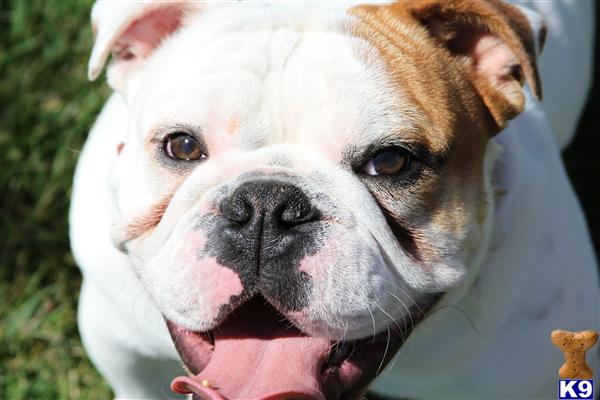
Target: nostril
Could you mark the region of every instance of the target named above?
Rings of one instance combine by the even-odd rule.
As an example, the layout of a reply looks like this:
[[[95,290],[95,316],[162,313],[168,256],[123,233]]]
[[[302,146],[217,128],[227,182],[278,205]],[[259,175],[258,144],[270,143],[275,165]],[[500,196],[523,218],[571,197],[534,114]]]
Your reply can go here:
[[[252,217],[252,208],[247,202],[239,198],[237,198],[231,201],[222,202],[219,207],[221,214],[230,220],[242,224],[248,222]]]
[[[320,218],[320,214],[303,191],[299,188],[291,184],[274,181],[249,181],[239,186],[230,196],[223,199],[219,205],[219,210],[224,217],[237,224],[237,229],[242,229],[251,233],[255,231],[249,229],[258,224],[263,227],[260,231],[269,236],[278,235],[299,225],[315,221]]]
[[[298,203],[294,203],[288,204],[280,215],[280,223],[287,226],[294,226],[305,223],[313,221],[318,219],[318,212],[307,202],[302,202]]]

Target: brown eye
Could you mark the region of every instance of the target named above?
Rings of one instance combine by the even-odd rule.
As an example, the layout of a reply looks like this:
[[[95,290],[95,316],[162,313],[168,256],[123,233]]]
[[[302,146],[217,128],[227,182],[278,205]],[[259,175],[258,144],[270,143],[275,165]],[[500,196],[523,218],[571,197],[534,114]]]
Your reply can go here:
[[[164,145],[164,152],[170,157],[176,159],[188,161],[192,161],[206,158],[206,155],[202,151],[201,145],[195,137],[179,132],[169,135],[166,139]]]
[[[409,159],[409,155],[406,150],[399,148],[392,148],[381,152],[367,162],[363,169],[364,173],[372,176],[387,175],[394,175],[399,173],[408,165]]]

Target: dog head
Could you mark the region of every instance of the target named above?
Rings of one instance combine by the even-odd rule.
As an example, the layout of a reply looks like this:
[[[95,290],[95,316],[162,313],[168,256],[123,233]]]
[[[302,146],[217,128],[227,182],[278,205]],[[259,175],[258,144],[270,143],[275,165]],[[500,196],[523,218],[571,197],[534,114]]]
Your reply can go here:
[[[110,52],[109,83],[124,96],[130,109],[127,140],[116,162],[111,183],[120,218],[114,224],[113,241],[128,255],[139,277],[166,318],[182,358],[196,378],[181,378],[173,387],[202,394],[214,390],[199,384],[201,377],[218,387],[219,395],[234,398],[351,398],[359,395],[401,345],[405,337],[436,298],[461,284],[480,246],[489,209],[485,182],[484,159],[488,140],[524,109],[523,81],[539,96],[540,88],[536,67],[534,36],[526,17],[517,9],[497,1],[486,2],[418,0],[385,5],[345,6],[179,3],[96,3],[93,14],[96,41],[90,62],[90,78],[97,77]]]

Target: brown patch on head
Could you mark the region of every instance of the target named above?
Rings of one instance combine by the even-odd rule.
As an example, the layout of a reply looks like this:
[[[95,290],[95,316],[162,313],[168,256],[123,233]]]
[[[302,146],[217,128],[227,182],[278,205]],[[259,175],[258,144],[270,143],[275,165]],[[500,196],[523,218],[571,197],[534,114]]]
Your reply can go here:
[[[541,86],[535,60],[535,38],[526,16],[515,7],[497,0],[483,1],[459,0],[408,0],[382,6],[357,6],[350,11],[361,19],[355,29],[356,35],[374,43],[391,69],[401,69],[404,73],[409,68],[396,56],[400,53],[411,58],[419,73],[428,77],[433,73],[438,77],[450,78],[455,86],[456,80],[471,83],[471,88],[455,87],[459,90],[475,88],[479,98],[483,102],[499,128],[504,127],[507,120],[513,118],[521,112],[524,106],[524,97],[521,89],[522,77],[526,79],[535,95],[541,98]],[[440,71],[440,61],[446,65],[445,71]],[[446,93],[441,91],[440,95],[446,97]],[[438,86],[430,82],[429,86]]]
[[[171,194],[150,207],[146,213],[137,217],[127,224],[126,233],[127,240],[131,240],[136,238],[145,234],[155,227],[161,220],[172,198]]]
[[[521,86],[524,77],[535,93],[541,95],[538,74],[535,66],[533,33],[525,16],[515,8],[494,0],[488,1],[406,0],[387,5],[367,5],[354,7],[350,12],[359,19],[351,28],[351,34],[367,41],[377,50],[386,67],[389,80],[417,111],[416,115],[411,114],[420,133],[419,139],[433,155],[444,159],[443,165],[428,169],[410,185],[367,184],[387,218],[402,230],[393,229],[402,245],[417,259],[438,260],[466,248],[475,248],[481,232],[472,233],[473,227],[483,224],[482,210],[486,200],[484,190],[484,156],[488,140],[505,126],[507,120],[516,116],[524,108],[524,96]]]
[[[450,208],[464,209],[464,204],[472,202],[481,194],[479,190],[474,191],[473,198],[465,199],[465,195],[483,181],[482,170],[486,141],[499,129],[481,101],[471,81],[468,65],[463,57],[455,57],[435,40],[421,22],[411,15],[408,6],[413,2],[400,2],[387,6],[359,6],[350,11],[360,19],[353,29],[353,34],[370,42],[378,51],[386,66],[391,83],[399,89],[417,111],[414,118],[419,131],[420,141],[426,144],[432,154],[445,159],[445,166],[421,179],[421,188],[411,190],[410,196],[419,198],[414,201],[427,208],[427,218],[448,225],[453,225],[456,218],[462,223],[461,213],[453,212]],[[399,196],[393,194],[380,199],[387,209],[393,210]],[[448,212],[453,215],[435,214]]]
[[[117,145],[116,149],[117,155],[120,155],[125,145],[123,142],[121,142]]]
[[[381,201],[382,196],[377,196],[376,194],[375,199],[385,218],[387,223],[395,237],[403,248],[414,261],[423,261],[424,255],[422,253],[427,251],[427,248],[417,241],[415,234],[406,224],[399,221],[399,216],[395,214],[393,210],[388,209]]]

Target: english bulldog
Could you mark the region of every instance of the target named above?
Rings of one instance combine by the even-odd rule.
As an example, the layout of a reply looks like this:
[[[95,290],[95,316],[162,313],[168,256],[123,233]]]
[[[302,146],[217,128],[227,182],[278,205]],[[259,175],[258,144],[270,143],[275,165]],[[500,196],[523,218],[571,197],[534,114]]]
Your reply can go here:
[[[409,0],[390,3],[240,3],[99,1],[91,11],[95,41],[89,65],[89,79],[97,79],[112,52],[107,81],[114,90],[90,134],[76,172],[70,218],[73,250],[84,276],[79,309],[79,328],[88,354],[119,398],[170,398],[176,391],[204,399],[360,399],[366,391],[396,398],[554,398],[561,355],[548,339],[552,329],[599,329],[599,276],[584,218],[561,162],[560,149],[568,142],[585,98],[591,66],[593,2],[533,2]],[[548,26],[547,58],[538,59]],[[552,95],[542,103],[542,79]],[[597,351],[587,361],[600,371]]]

